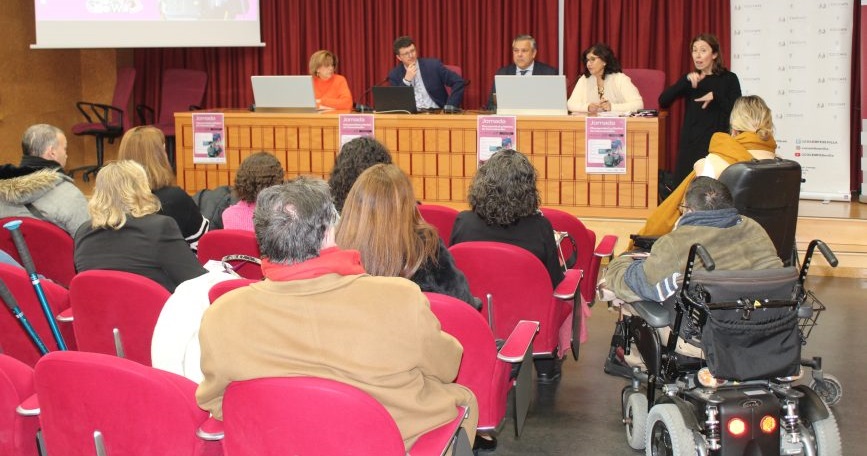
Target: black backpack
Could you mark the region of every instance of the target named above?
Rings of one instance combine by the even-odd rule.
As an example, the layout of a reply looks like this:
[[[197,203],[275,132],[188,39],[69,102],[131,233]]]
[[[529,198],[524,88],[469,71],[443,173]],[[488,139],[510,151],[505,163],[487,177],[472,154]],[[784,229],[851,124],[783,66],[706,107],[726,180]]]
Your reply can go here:
[[[199,191],[194,194],[193,198],[200,210],[201,214],[210,221],[210,229],[223,229],[222,214],[225,209],[238,201],[233,197],[230,186],[225,185],[212,189],[204,189]]]

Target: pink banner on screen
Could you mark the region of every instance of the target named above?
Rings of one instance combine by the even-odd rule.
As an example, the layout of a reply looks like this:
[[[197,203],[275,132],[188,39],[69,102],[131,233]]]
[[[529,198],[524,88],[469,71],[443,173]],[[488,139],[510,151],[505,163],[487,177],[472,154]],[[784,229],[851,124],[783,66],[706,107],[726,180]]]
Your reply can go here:
[[[36,17],[40,20],[59,21],[103,21],[134,20],[141,21],[164,20],[198,20],[202,19],[221,20],[256,20],[258,16],[258,0],[212,0],[208,2],[193,0],[35,0]]]

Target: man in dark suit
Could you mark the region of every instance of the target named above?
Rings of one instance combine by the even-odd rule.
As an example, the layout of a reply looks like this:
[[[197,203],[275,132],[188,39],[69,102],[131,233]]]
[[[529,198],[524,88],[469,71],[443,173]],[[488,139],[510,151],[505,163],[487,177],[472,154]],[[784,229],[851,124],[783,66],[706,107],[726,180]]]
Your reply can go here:
[[[417,109],[442,109],[447,112],[453,112],[459,109],[464,92],[465,82],[459,75],[445,67],[440,60],[432,58],[418,58],[415,44],[412,38],[408,36],[401,36],[393,43],[393,50],[396,58],[400,63],[391,70],[388,77],[391,86],[410,86],[414,87]],[[446,86],[451,89],[450,93],[446,90]]]
[[[556,68],[535,60],[537,52],[537,46],[536,41],[531,35],[523,34],[517,36],[512,42],[513,63],[498,69],[495,75],[558,75],[558,70]],[[492,85],[488,100],[487,109],[492,111],[496,109],[496,103],[494,97],[496,91],[495,84]]]

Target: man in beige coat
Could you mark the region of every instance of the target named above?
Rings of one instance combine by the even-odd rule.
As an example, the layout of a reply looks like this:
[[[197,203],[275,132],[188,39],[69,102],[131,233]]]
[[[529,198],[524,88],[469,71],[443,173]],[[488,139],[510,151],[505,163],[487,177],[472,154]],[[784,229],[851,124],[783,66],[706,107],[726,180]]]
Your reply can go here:
[[[470,415],[463,425],[473,442],[478,416],[477,401],[469,389],[454,383],[463,349],[455,339],[442,331],[419,287],[406,279],[368,276],[362,268],[358,251],[338,249],[334,242],[334,230],[338,217],[325,181],[301,177],[287,184],[270,187],[259,194],[253,222],[263,258],[264,281],[229,292],[214,303],[204,314],[200,331],[202,381],[196,395],[200,406],[222,420],[222,395],[230,382],[266,377],[309,376],[333,379],[362,389],[380,402],[395,420],[408,448],[420,435],[456,418],[456,405],[469,405]]]

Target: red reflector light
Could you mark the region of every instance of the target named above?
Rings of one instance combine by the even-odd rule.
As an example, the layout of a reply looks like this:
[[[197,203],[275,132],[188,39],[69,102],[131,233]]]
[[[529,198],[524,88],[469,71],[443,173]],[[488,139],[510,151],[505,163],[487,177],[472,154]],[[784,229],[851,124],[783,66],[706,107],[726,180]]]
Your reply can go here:
[[[773,433],[777,427],[777,420],[773,416],[767,415],[761,419],[760,424],[760,428],[764,433],[769,434]]]
[[[742,419],[738,418],[733,418],[728,421],[727,426],[728,432],[736,437],[740,437],[746,432],[747,428],[746,423]]]

